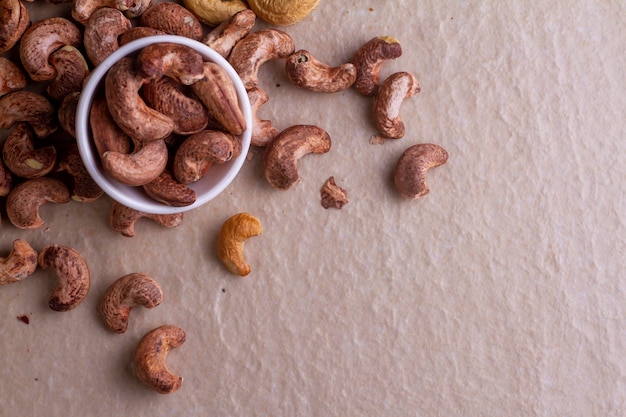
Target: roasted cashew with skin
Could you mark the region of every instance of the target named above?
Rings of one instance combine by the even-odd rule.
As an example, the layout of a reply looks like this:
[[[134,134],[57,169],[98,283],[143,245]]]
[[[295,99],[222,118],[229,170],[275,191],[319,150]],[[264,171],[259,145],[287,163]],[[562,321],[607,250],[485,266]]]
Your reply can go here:
[[[48,177],[42,177],[25,181],[13,187],[7,197],[6,205],[7,213],[10,222],[16,227],[22,229],[36,229],[44,226],[44,221],[39,214],[39,209],[43,204],[50,203],[63,204],[70,201],[70,194],[66,185],[59,180]]]
[[[373,112],[373,120],[375,125],[384,137],[397,139],[403,137],[405,133],[405,127],[400,115],[400,109],[404,100],[413,96],[420,92],[420,85],[418,81],[411,73],[405,72],[399,72],[391,75],[380,85],[374,99]]]
[[[56,273],[59,282],[57,287],[51,295],[48,302],[49,306],[52,310],[61,312],[68,311],[75,308],[83,301],[90,289],[90,274],[88,266],[85,260],[79,252],[72,248],[54,244],[46,246],[42,249],[38,256],[38,260],[39,266],[43,269],[51,269]]]
[[[47,98],[40,94],[25,90],[19,90],[4,96],[0,98],[0,128],[9,128],[18,122],[28,122],[32,127],[36,135],[41,138],[48,136],[58,129],[56,117],[56,108]]]
[[[241,276],[245,276],[250,273],[251,268],[245,259],[243,251],[245,241],[250,238],[261,234],[263,230],[259,219],[247,213],[238,213],[225,221],[218,236],[217,245],[218,256],[227,269],[234,274]]]
[[[271,120],[263,120],[258,117],[258,112],[261,106],[265,104],[269,99],[269,95],[264,90],[259,87],[253,87],[247,91],[250,102],[253,120],[251,138],[251,145],[255,146],[264,147],[274,139],[280,131],[274,127]]]
[[[74,19],[80,23],[85,24],[92,14],[97,10],[101,8],[111,8],[119,10],[123,12],[127,18],[131,19],[139,16],[152,4],[153,0],[73,0],[71,14]]]
[[[218,164],[228,162],[233,156],[235,151],[234,144],[238,139],[229,134],[218,130],[206,130],[185,138],[175,153],[173,164],[173,174],[177,181],[183,184],[189,184],[197,181],[204,177],[213,164]]]
[[[93,141],[99,156],[101,156],[108,151],[118,152],[124,154],[129,154],[132,148],[132,143],[129,137],[116,123],[113,119],[108,108],[106,101],[103,97],[96,97],[92,103],[89,116],[89,120]]]
[[[113,230],[125,237],[135,237],[135,223],[142,218],[147,218],[164,227],[168,228],[172,228],[180,226],[183,220],[183,213],[163,214],[154,214],[142,212],[123,205],[115,201],[111,207],[110,216],[110,223]]]
[[[372,39],[360,47],[355,54],[351,61],[355,66],[357,70],[356,82],[352,86],[364,95],[371,96],[375,94],[380,80],[380,69],[384,62],[400,57],[402,53],[402,48],[400,43],[396,38],[389,36],[379,36]]]
[[[426,182],[426,174],[428,170],[446,163],[448,159],[448,153],[440,146],[433,144],[418,144],[410,147],[403,152],[397,163],[394,174],[394,181],[397,189],[401,196],[407,199],[416,199],[424,196],[429,193],[429,188]]]
[[[2,12],[0,15],[0,54],[8,51],[16,45],[30,24],[30,13],[21,0],[0,0],[0,9]]]
[[[0,157],[0,197],[6,197],[10,192],[13,186],[13,176]]]
[[[160,175],[166,167],[168,159],[168,151],[167,146],[164,140],[157,140],[144,143],[135,141],[135,147],[132,153],[126,154],[113,151],[106,151],[101,156],[101,161],[104,168],[109,175],[116,180],[124,184],[131,186],[140,186],[152,181]]]
[[[51,172],[55,167],[57,156],[56,148],[50,145],[36,149],[34,145],[34,133],[30,125],[24,122],[19,122],[14,128],[4,142],[2,149],[2,157],[5,164],[12,173],[18,176],[28,179],[42,177]]]
[[[71,178],[71,183],[70,198],[75,201],[82,203],[87,203],[95,201],[103,195],[103,191],[93,179],[87,170],[83,162],[78,149],[78,145],[74,142],[61,145],[59,151],[59,159],[57,168],[57,172],[66,172]]]
[[[0,97],[1,97],[12,92],[20,90],[26,87],[27,83],[26,77],[21,68],[12,61],[7,58],[0,56]]]
[[[136,349],[134,358],[136,374],[143,383],[161,394],[167,394],[175,392],[182,386],[183,378],[170,372],[166,365],[166,357],[171,350],[179,347],[185,342],[185,332],[181,329],[172,325],[164,325],[153,330],[143,336]]]
[[[129,30],[132,26],[131,21],[119,10],[107,7],[96,10],[85,23],[84,37],[84,47],[87,55],[93,65],[96,66],[103,62],[111,54],[120,47],[118,39],[120,35]]]
[[[38,263],[37,259],[38,255],[28,242],[22,239],[17,239],[13,241],[12,249],[6,257],[0,257],[0,285],[5,285],[20,281],[26,278],[34,273],[37,267]]]
[[[61,101],[57,114],[60,127],[73,138],[76,138],[75,124],[76,120],[76,114],[81,92],[79,91],[75,91],[66,95]]]
[[[148,275],[143,273],[130,273],[118,279],[108,287],[101,300],[100,307],[100,312],[108,329],[117,333],[123,333],[127,330],[130,312],[135,306],[142,306],[146,308],[153,308],[159,305],[163,299],[163,292],[158,282]]]
[[[140,18],[140,26],[153,28],[168,34],[186,37],[200,41],[203,35],[203,28],[200,22],[192,12],[180,4],[170,1],[161,2],[153,4],[143,12]]]
[[[299,50],[286,59],[286,72],[290,81],[298,86],[307,90],[315,92],[332,93],[344,90],[353,85],[356,79],[356,67],[351,63],[346,63],[336,67],[332,67],[318,60],[309,52],[305,50]]]

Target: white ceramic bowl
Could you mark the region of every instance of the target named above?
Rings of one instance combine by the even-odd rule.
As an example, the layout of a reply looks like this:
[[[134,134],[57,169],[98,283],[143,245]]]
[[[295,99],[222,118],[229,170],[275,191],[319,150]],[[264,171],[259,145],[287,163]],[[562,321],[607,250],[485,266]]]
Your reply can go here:
[[[216,197],[233,181],[243,165],[250,145],[252,129],[252,114],[249,99],[244,86],[237,73],[223,57],[209,47],[200,42],[185,37],[169,35],[158,35],[139,39],[122,46],[95,68],[89,76],[81,93],[76,115],[76,136],[81,157],[89,173],[106,194],[123,205],[148,213],[159,214],[168,214],[186,211],[201,206]],[[131,187],[117,181],[108,175],[103,168],[91,137],[89,122],[89,114],[94,95],[98,90],[106,74],[113,64],[125,56],[137,53],[149,44],[167,42],[186,45],[195,49],[202,55],[205,61],[212,61],[224,68],[236,86],[239,103],[246,121],[247,128],[241,137],[242,151],[239,156],[226,163],[213,165],[203,179],[189,186],[198,194],[194,204],[183,207],[175,207],[164,204],[150,198],[141,187]]]

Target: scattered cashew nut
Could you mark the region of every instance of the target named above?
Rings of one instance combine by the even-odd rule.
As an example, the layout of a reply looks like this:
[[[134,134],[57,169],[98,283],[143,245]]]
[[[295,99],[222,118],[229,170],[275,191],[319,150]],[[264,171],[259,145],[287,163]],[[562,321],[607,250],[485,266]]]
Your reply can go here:
[[[348,203],[347,191],[343,188],[337,185],[333,176],[330,176],[324,184],[321,190],[321,202],[322,206],[326,209],[331,208],[341,209],[344,205]]]
[[[13,176],[0,157],[0,197],[6,197],[12,189],[13,185]]]
[[[93,179],[87,170],[83,162],[78,149],[78,145],[74,142],[61,145],[59,152],[59,159],[57,168],[57,172],[66,172],[71,178],[71,189],[70,196],[72,200],[83,203],[87,203],[95,201],[103,195],[103,191]]]
[[[253,120],[251,138],[251,145],[255,146],[264,147],[274,139],[279,133],[278,129],[274,127],[271,120],[263,120],[258,117],[258,112],[261,106],[265,104],[269,99],[269,95],[264,90],[259,87],[253,87],[247,91],[248,96],[250,101]]]
[[[396,38],[389,36],[380,36],[372,39],[359,48],[353,57],[351,62],[354,64],[357,70],[357,77],[353,86],[361,93],[368,96],[374,95],[377,89],[380,78],[380,69],[383,63],[389,60],[399,58],[402,53],[402,48],[400,43]]]
[[[52,171],[56,163],[57,153],[55,147],[51,145],[35,149],[34,142],[34,133],[30,125],[24,122],[19,122],[14,128],[8,136],[5,141],[2,148],[2,157],[8,169],[15,175],[25,178],[35,178],[42,177]]]
[[[108,287],[101,300],[100,307],[100,312],[107,327],[112,331],[118,333],[123,333],[127,330],[129,317],[131,310],[136,306],[142,306],[146,308],[153,308],[159,305],[163,299],[163,292],[158,282],[148,275],[143,273],[130,273],[118,279]]]
[[[81,91],[75,91],[67,94],[61,101],[57,114],[60,127],[73,138],[76,138],[75,124],[76,120],[76,114],[80,97]]]
[[[6,95],[0,98],[0,128],[9,128],[18,122],[28,122],[33,128],[37,137],[46,137],[58,129],[56,117],[56,109],[48,99],[42,95],[34,92],[24,90],[20,90]]]
[[[238,213],[226,220],[223,225],[218,236],[217,247],[218,256],[227,269],[234,274],[241,276],[245,276],[249,274],[251,270],[249,265],[244,258],[243,249],[245,241],[250,238],[261,234],[263,230],[259,219],[252,215],[247,213]]]
[[[426,174],[429,169],[446,163],[448,158],[448,153],[440,146],[433,144],[416,144],[405,150],[399,159],[396,166],[394,174],[394,181],[397,189],[402,197],[409,199],[416,199],[425,195],[429,192],[429,188],[426,182]]]
[[[75,308],[83,301],[90,289],[90,272],[87,264],[85,260],[79,252],[72,248],[54,244],[45,247],[41,250],[38,256],[38,262],[40,267],[44,269],[52,269],[57,275],[59,282],[58,286],[51,295],[48,302],[51,309],[55,311],[64,312]]]
[[[13,187],[7,197],[6,205],[7,213],[10,222],[15,226],[21,229],[36,229],[43,226],[44,221],[39,214],[39,207],[44,204],[50,202],[58,204],[66,203],[70,201],[70,194],[65,184],[59,180],[47,177],[42,177],[25,181]]]
[[[136,348],[134,361],[136,373],[141,382],[162,394],[168,394],[176,391],[182,386],[183,378],[170,372],[166,365],[167,354],[173,349],[180,347],[185,342],[185,332],[181,329],[172,325],[165,325],[157,328],[144,335]]]
[[[399,113],[401,106],[405,99],[412,97],[420,91],[420,85],[418,81],[411,73],[405,72],[399,72],[391,75],[380,85],[374,99],[374,106],[373,116],[374,123],[384,137],[397,139],[404,137],[405,131],[405,127]]]
[[[256,15],[252,10],[246,9],[235,13],[230,19],[223,22],[208,33],[201,41],[210,47],[223,57],[228,58],[233,47],[238,42],[250,33],[254,26],[256,21]]]
[[[103,62],[107,57],[120,47],[118,39],[120,35],[129,30],[132,26],[131,22],[120,10],[112,8],[107,7],[96,10],[90,17],[85,24],[84,37],[84,45],[86,53],[92,64],[96,66]]]
[[[26,240],[21,239],[17,239],[13,241],[12,249],[7,257],[0,257],[0,285],[8,284],[20,281],[26,278],[34,273],[38,264],[37,253]]]
[[[156,3],[147,8],[140,17],[140,25],[159,30],[168,34],[181,36],[200,41],[203,35],[203,28],[200,22],[192,12],[179,4],[171,1],[163,1],[165,2]]]
[[[110,212],[110,223],[113,230],[126,237],[135,237],[135,223],[140,219],[145,217],[155,222],[164,227],[171,228],[177,227],[181,225],[183,220],[183,213],[165,214],[157,214],[145,213],[125,206],[117,202],[114,202]]]
[[[299,50],[286,59],[286,72],[290,81],[299,86],[310,91],[317,92],[333,93],[347,89],[354,84],[357,75],[356,67],[351,63],[346,63],[336,67],[332,67],[318,60],[309,52],[305,50]]]

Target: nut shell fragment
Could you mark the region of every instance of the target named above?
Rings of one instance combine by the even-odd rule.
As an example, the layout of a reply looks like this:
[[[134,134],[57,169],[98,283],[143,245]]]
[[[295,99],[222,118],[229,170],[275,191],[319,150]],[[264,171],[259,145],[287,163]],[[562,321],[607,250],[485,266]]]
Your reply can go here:
[[[375,95],[380,79],[380,68],[386,61],[398,58],[402,55],[402,48],[400,43],[396,38],[389,36],[379,36],[372,39],[359,48],[353,57],[351,62],[354,64],[357,70],[357,77],[353,87],[363,94],[368,96]]]
[[[39,209],[42,205],[50,202],[58,204],[66,203],[70,201],[70,193],[64,183],[56,179],[45,177],[30,179],[15,186],[8,195],[6,204],[9,221],[16,227],[23,229],[36,229],[44,226],[44,221],[39,214]]]
[[[334,177],[330,176],[324,184],[321,190],[321,202],[322,206],[326,209],[331,208],[341,209],[344,205],[348,203],[347,191],[343,188],[337,185],[335,181]]]
[[[399,72],[391,75],[380,85],[374,99],[373,112],[373,117],[374,123],[384,137],[396,139],[401,138],[405,135],[405,127],[400,115],[400,109],[405,99],[412,97],[420,91],[420,85],[418,81],[411,73],[405,72]]]
[[[135,237],[135,223],[142,218],[147,218],[164,227],[171,228],[177,227],[181,225],[183,220],[183,213],[165,214],[154,214],[142,212],[123,205],[117,202],[114,202],[111,208],[110,215],[110,223],[113,230],[125,237]]]
[[[347,89],[354,84],[357,74],[356,67],[351,63],[346,63],[336,67],[332,67],[318,60],[309,52],[305,50],[299,50],[286,59],[286,72],[289,80],[300,87],[313,92],[333,93]]]

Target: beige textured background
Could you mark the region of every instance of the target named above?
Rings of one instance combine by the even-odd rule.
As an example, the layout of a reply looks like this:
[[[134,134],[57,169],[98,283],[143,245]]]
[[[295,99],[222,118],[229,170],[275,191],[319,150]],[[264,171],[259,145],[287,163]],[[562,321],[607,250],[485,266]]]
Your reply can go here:
[[[53,313],[45,303],[55,280],[42,270],[21,283],[0,288],[0,415],[290,416],[621,416],[626,413],[625,220],[626,205],[625,74],[625,4],[619,1],[549,1],[527,2],[403,0],[323,1],[313,15],[295,26],[284,28],[301,48],[334,65],[347,61],[361,44],[378,35],[396,36],[403,44],[404,56],[384,66],[383,75],[407,69],[419,78],[423,92],[403,105],[407,137],[375,146],[368,142],[375,129],[368,120],[371,101],[352,91],[324,96],[298,90],[283,76],[281,61],[264,65],[260,80],[272,98],[261,113],[281,129],[297,123],[315,123],[329,131],[334,144],[330,153],[301,160],[302,183],[287,192],[273,191],[263,178],[260,154],[248,162],[228,191],[203,208],[188,213],[181,228],[168,231],[142,220],[132,240],[113,233],[108,226],[109,198],[87,205],[44,206],[45,228],[20,232],[3,219],[0,247],[7,252],[13,239],[25,238],[37,249],[54,242],[74,247],[86,257],[92,272],[92,290],[83,304],[69,313]],[[166,322],[184,328],[188,341],[168,357],[169,368],[185,377],[181,391],[168,396],[158,395],[136,381],[131,360],[134,347],[144,333]],[[134,270],[150,273],[162,283],[166,300],[154,310],[134,310],[127,334],[114,336],[104,329],[95,307],[110,282]],[[449,150],[449,163],[428,173],[431,193],[420,201],[402,201],[390,181],[395,162],[405,148],[419,142],[434,142]],[[245,280],[228,274],[215,257],[215,238],[223,220],[242,210],[260,217],[265,233],[247,242],[246,255],[254,270]],[[318,190],[330,174],[349,191],[350,202],[341,211],[322,209]],[[68,5],[52,6],[37,2],[28,6],[37,13],[64,13]],[[29,326],[15,319],[23,313],[31,317]]]

